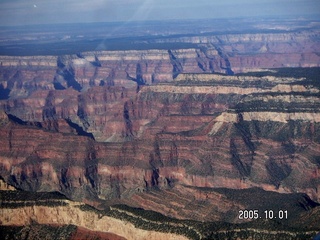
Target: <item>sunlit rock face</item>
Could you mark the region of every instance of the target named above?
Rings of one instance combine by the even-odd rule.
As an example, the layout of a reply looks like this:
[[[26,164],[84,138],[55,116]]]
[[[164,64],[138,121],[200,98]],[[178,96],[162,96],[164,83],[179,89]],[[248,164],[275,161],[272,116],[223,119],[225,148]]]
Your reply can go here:
[[[63,195],[56,193],[29,193],[25,194],[21,191],[1,191],[2,196],[2,200],[0,221],[1,235],[8,239],[17,238],[19,239],[56,238],[76,240],[81,239],[87,240],[96,239],[124,240],[153,239],[176,239],[183,240],[188,238],[174,233],[170,233],[155,231],[150,228],[144,229],[137,227],[134,221],[127,221],[133,216],[136,222],[139,221],[139,216],[136,216],[129,212],[122,211],[122,218],[117,215],[121,211],[114,208],[109,210],[109,214],[105,212],[93,208],[83,203],[67,200]],[[144,222],[148,225],[147,221]]]
[[[205,72],[210,72],[235,73],[257,70],[264,68],[299,67],[312,67],[319,66],[319,57],[317,53],[319,49],[318,39],[319,33],[318,29],[311,31],[303,31],[292,33],[274,33],[220,34],[212,36],[202,36],[174,38],[157,40],[156,42],[168,43],[177,42],[191,43],[200,45],[202,50],[197,49],[181,50],[173,52],[177,59],[195,59],[198,64],[194,64],[192,69],[184,69],[184,72],[199,72],[200,69]]]
[[[1,103],[4,110],[1,115],[1,177],[16,187],[31,191],[60,191],[72,198],[80,200],[88,199],[95,200],[127,199],[133,195],[146,192],[152,189],[186,191],[181,186],[206,187],[215,188],[219,187],[239,189],[257,187],[282,193],[299,192],[307,193],[313,200],[319,201],[319,123],[320,119],[318,95],[320,91],[315,87],[304,85],[304,79],[266,77],[262,78],[252,77],[188,74],[178,76],[175,82],[158,85],[147,85],[131,88],[112,86],[92,87],[86,91],[80,92],[71,89],[59,90],[37,90],[27,98],[9,99]]]
[[[188,37],[175,37],[146,40],[146,43],[160,43],[164,44],[179,43],[194,44],[194,48],[183,49],[161,50],[156,49],[142,50],[103,51],[85,52],[72,55],[52,56],[0,56],[1,98],[14,97],[27,97],[34,91],[40,89],[48,90],[55,89],[63,89],[71,87],[78,91],[86,90],[93,86],[113,86],[132,87],[139,85],[171,81],[181,73],[224,73],[229,74],[253,71],[269,68],[296,67],[318,67],[320,60],[319,54],[320,50],[318,42],[319,31],[315,29],[308,31],[272,33],[224,34]]]
[[[256,187],[281,193],[305,192],[313,201],[320,201],[320,164],[319,160],[320,134],[319,89],[312,76],[278,76],[274,69],[266,75],[233,75],[267,68],[319,66],[319,45],[315,33],[300,32],[276,34],[239,34],[215,36],[174,38],[169,40],[196,43],[202,48],[166,50],[141,50],[85,52],[74,55],[25,57],[1,57],[0,76],[1,109],[0,120],[0,175],[4,180],[17,188],[30,191],[59,191],[73,199],[94,202],[104,200],[142,206],[157,210],[159,198],[164,200],[161,204],[164,214],[186,218],[205,219],[204,215],[194,216],[183,199],[195,195],[211,206],[219,207],[219,213],[224,214],[234,203],[224,198],[222,206],[216,206],[217,199],[222,198],[219,194],[206,194],[201,188],[219,188],[242,189]],[[175,201],[165,197],[162,193],[181,196]],[[219,220],[219,215],[213,215],[212,220]],[[156,189],[158,194],[148,194]],[[176,211],[171,209],[176,204]]]

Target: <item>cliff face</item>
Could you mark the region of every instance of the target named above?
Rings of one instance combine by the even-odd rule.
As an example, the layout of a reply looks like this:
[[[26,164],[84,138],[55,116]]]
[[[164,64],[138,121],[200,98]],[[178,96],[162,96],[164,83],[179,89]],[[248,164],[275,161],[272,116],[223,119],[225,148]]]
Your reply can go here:
[[[181,75],[172,83],[131,88],[112,86],[93,87],[80,93],[72,89],[60,90],[37,90],[28,98],[10,99],[2,102],[5,112],[1,116],[1,175],[6,181],[19,188],[31,191],[60,191],[73,199],[95,201],[99,199],[127,201],[128,197],[133,200],[128,203],[153,209],[159,208],[157,204],[146,203],[159,200],[148,194],[142,200],[139,196],[153,189],[157,189],[188,196],[191,190],[184,187],[221,187],[239,189],[257,187],[282,193],[301,192],[308,194],[314,201],[319,201],[319,120],[319,90],[303,78],[280,78],[269,76],[263,77],[202,75]],[[164,203],[163,213],[178,217],[193,217],[186,207],[188,201],[178,207],[176,212],[172,212],[171,200],[167,199]],[[216,197],[203,199],[213,207],[216,202]],[[219,212],[225,212],[232,202],[227,202]],[[200,191],[197,195],[206,195]],[[195,218],[204,218],[200,215]]]
[[[50,238],[77,239],[108,239],[112,240],[135,239],[188,239],[180,235],[155,231],[151,229],[146,230],[136,227],[137,224],[133,221],[128,221],[119,215],[119,210],[116,209],[107,214],[103,211],[96,210],[82,203],[72,202],[59,195],[57,199],[54,193],[39,193],[34,196],[32,194],[23,194],[23,199],[20,192],[9,193],[1,191],[1,201],[0,212],[1,210],[0,222],[2,230],[8,229],[7,232],[10,237],[10,228],[25,227],[11,234],[13,236],[25,239],[43,238],[46,236]],[[35,231],[29,231],[28,226]],[[1,236],[6,236],[4,230]],[[127,215],[125,211],[122,215]]]
[[[194,53],[197,57],[198,66],[205,72],[216,72],[235,73],[251,71],[254,69],[269,68],[292,67],[312,67],[319,66],[319,56],[315,53],[319,52],[319,46],[317,42],[319,41],[319,30],[309,31],[279,33],[233,34],[218,35],[212,36],[200,36],[175,38],[156,40],[156,42],[168,43],[177,42],[191,43],[200,45],[202,49]],[[183,59],[183,54],[178,54],[177,59]],[[191,59],[191,54],[188,55]],[[302,51],[302,46],[304,46]]]
[[[1,98],[27,96],[36,89],[63,89],[71,87],[79,91],[88,89],[93,86],[116,86],[133,87],[137,85],[149,84],[168,81],[172,81],[179,73],[222,73],[231,74],[271,68],[294,67],[319,67],[320,58],[318,53],[320,52],[319,41],[319,31],[316,29],[308,31],[275,33],[230,34],[187,37],[174,37],[157,39],[146,41],[148,43],[163,43],[167,44],[174,43],[192,43],[195,48],[168,50],[159,50],[155,49],[143,50],[107,51],[84,52],[74,55],[18,57],[0,56],[0,73],[1,83],[0,88]]]
[[[166,217],[158,213],[121,205],[117,205],[99,210],[82,203],[67,200],[63,195],[56,193],[35,193],[19,191],[1,191],[0,220],[0,236],[5,239],[11,238],[28,239],[42,238],[85,239],[112,239],[116,240],[125,239],[201,239],[224,238],[228,237],[242,239],[254,238],[259,239],[277,239],[280,235],[282,239],[308,239],[315,236],[320,227],[316,224],[319,220],[319,207],[307,197],[301,194],[291,194],[285,195],[256,189],[232,191],[225,189],[211,190],[206,188],[205,192],[210,195],[214,192],[223,200],[231,197],[232,201],[238,204],[244,203],[253,193],[268,200],[272,199],[276,202],[256,202],[254,207],[258,209],[262,206],[274,208],[274,203],[280,203],[280,207],[291,206],[290,215],[295,215],[295,218],[286,219],[281,222],[270,219],[247,221],[236,224],[206,221],[202,222],[191,220],[181,220]],[[305,208],[309,209],[307,214]],[[301,219],[306,220],[301,223]],[[200,200],[199,196],[195,196]]]
[[[35,57],[1,57],[0,76],[0,175],[4,180],[17,188],[30,191],[59,191],[73,199],[87,201],[96,206],[102,200],[125,203],[156,210],[160,209],[164,214],[180,218],[221,220],[231,207],[236,213],[240,206],[225,198],[221,207],[216,204],[222,195],[205,192],[203,188],[218,188],[245,189],[255,187],[280,193],[304,192],[314,201],[320,201],[320,164],[319,160],[320,138],[320,112],[318,79],[319,68],[304,70],[286,69],[232,76],[211,73],[233,73],[264,68],[290,66],[319,66],[318,32],[281,33],[280,34],[226,35],[165,39],[161,41],[180,41],[198,44],[198,48],[167,50],[141,50],[88,52],[75,55]],[[198,201],[191,196],[196,196],[207,206],[216,209],[209,217],[204,208],[196,214],[188,206],[198,207]],[[236,221],[235,215],[227,221]]]
[[[66,225],[71,224],[85,228],[95,232],[109,232],[115,234],[115,236],[109,235],[105,235],[111,239],[160,239],[187,239],[185,237],[173,234],[144,230],[134,227],[134,225],[114,218],[104,216],[99,219],[99,215],[97,214],[82,211],[78,208],[73,206],[57,207],[52,208],[48,207],[34,206],[36,207],[28,207],[10,210],[8,209],[2,211],[2,216],[6,216],[6,219],[2,219],[2,224],[10,225],[26,226],[33,223],[28,220],[31,219],[39,224],[53,224]],[[18,218],[14,216],[19,216]],[[75,239],[77,239],[75,235]]]

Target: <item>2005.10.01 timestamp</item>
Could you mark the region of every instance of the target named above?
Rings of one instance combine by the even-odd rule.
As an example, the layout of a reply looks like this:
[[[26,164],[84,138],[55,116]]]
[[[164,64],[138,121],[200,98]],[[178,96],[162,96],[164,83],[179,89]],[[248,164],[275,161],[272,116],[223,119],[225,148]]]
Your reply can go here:
[[[288,211],[286,210],[280,210],[276,211],[272,210],[266,210],[262,212],[264,213],[259,212],[259,210],[239,210],[239,213],[238,218],[241,219],[245,220],[249,219],[288,219]]]

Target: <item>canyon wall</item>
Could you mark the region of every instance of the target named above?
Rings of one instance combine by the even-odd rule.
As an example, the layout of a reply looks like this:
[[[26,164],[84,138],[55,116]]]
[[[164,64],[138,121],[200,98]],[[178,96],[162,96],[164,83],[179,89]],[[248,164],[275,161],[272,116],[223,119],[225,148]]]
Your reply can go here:
[[[138,206],[159,206],[146,203],[138,196],[154,189],[175,191],[188,195],[189,190],[184,186],[241,189],[256,187],[281,193],[302,192],[307,194],[315,201],[319,201],[319,122],[319,89],[310,85],[305,85],[305,79],[266,77],[236,77],[192,74],[179,76],[175,82],[156,85],[129,88],[114,86],[93,87],[80,93],[72,89],[58,90],[40,90],[35,92],[28,98],[10,99],[2,102],[5,112],[1,116],[1,176],[8,182],[18,188],[30,191],[59,191],[74,199],[86,201],[115,200]],[[169,198],[163,205],[171,206],[163,213],[178,217],[190,217],[190,212],[182,204],[174,214]],[[216,200],[205,199],[213,206]],[[152,197],[150,201],[159,201]]]
[[[215,36],[176,38],[161,41],[180,41],[198,44],[196,48],[168,50],[141,50],[84,52],[73,55],[55,56],[17,57],[0,56],[0,176],[8,183],[19,189],[30,191],[58,191],[75,200],[86,201],[98,207],[102,200],[111,203],[123,203],[153,210],[161,209],[163,214],[178,218],[221,220],[236,221],[236,216],[225,219],[220,219],[231,207],[236,213],[239,206],[226,199],[223,206],[216,205],[221,195],[205,192],[205,188],[248,189],[256,187],[280,193],[306,193],[313,201],[320,202],[320,107],[317,68],[310,68],[295,78],[293,68],[288,71],[290,76],[279,76],[277,67],[320,67],[318,32],[300,32],[296,33],[268,34],[234,34]],[[208,216],[205,207],[196,214],[189,209],[201,204],[192,196],[198,196],[205,206],[214,208],[215,212]],[[234,73],[257,70],[261,73],[236,75]],[[170,197],[179,196],[173,202]]]
[[[31,194],[24,195],[25,199],[18,199],[22,197],[17,193],[9,194],[2,191],[2,202],[0,210],[0,222],[2,226],[12,227],[13,226],[28,226],[35,229],[41,226],[46,226],[42,231],[36,232],[30,232],[26,234],[25,239],[41,238],[54,232],[59,233],[58,226],[77,226],[76,229],[65,230],[65,235],[60,237],[64,239],[103,239],[122,240],[126,239],[130,240],[139,239],[188,239],[184,236],[171,233],[166,233],[159,231],[146,230],[136,227],[134,222],[123,219],[116,214],[121,210],[115,209],[113,214],[118,217],[109,216],[112,214],[107,215],[94,209],[89,207],[83,203],[72,202],[60,196],[58,199],[52,198],[52,195],[43,193],[37,195],[38,199],[36,201]],[[21,234],[18,230],[15,234]],[[9,199],[14,196],[16,198]],[[138,219],[138,216],[133,216]],[[125,212],[123,214],[130,214]],[[57,237],[57,235],[51,237]]]
[[[256,71],[269,68],[298,67],[319,67],[320,58],[318,53],[320,52],[319,41],[319,31],[316,29],[307,31],[266,33],[236,34],[223,34],[187,37],[172,37],[146,40],[145,44],[163,43],[168,45],[169,50],[153,49],[139,50],[105,51],[85,52],[72,55],[52,56],[34,56],[26,57],[0,56],[1,78],[1,97],[10,96],[26,96],[36,89],[63,89],[71,87],[79,91],[94,86],[106,85],[111,86],[124,86],[124,87],[162,82],[171,81],[181,73],[224,73],[229,74],[252,71]],[[170,49],[170,43],[192,43],[195,48],[181,49]]]
[[[278,223],[266,219],[257,223],[248,221],[237,224],[218,222],[186,220],[180,220],[166,217],[158,213],[121,205],[116,205],[99,210],[85,204],[68,200],[61,194],[54,192],[50,193],[44,192],[1,191],[0,220],[0,236],[5,239],[17,238],[21,239],[50,238],[73,239],[108,239],[112,240],[133,239],[211,239],[228,237],[242,239],[252,238],[259,239],[278,239],[281,235],[281,239],[308,239],[316,235],[319,218],[319,206],[315,207],[311,200],[301,194],[290,194],[284,197],[284,195],[255,189],[250,190],[230,192],[233,197],[233,201],[239,203],[245,203],[245,198],[254,193],[259,196],[263,196],[269,200],[273,199],[283,207],[283,200],[287,199],[285,204],[293,206],[295,218]],[[228,191],[221,195],[221,189],[216,192],[223,199],[228,195]],[[298,200],[301,205],[291,205]],[[211,196],[209,189],[205,192]],[[303,208],[309,208],[308,212]],[[271,206],[270,201],[267,205]]]

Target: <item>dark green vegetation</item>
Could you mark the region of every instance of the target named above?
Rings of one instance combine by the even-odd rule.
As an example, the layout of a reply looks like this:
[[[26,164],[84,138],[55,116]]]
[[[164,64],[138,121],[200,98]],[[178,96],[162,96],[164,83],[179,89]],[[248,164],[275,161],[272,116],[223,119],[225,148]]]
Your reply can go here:
[[[297,121],[289,120],[288,123],[277,122],[269,121],[264,122],[256,120],[251,121],[243,121],[239,123],[234,124],[237,131],[234,131],[235,136],[239,134],[248,140],[253,137],[258,138],[262,137],[265,138],[280,142],[283,144],[289,144],[292,140],[301,138],[305,138],[314,142],[319,143],[320,141],[320,135],[318,134],[320,129],[320,123],[311,123],[307,124],[301,120]],[[302,152],[306,150],[301,147],[294,148],[294,152]],[[288,145],[285,149],[290,150],[286,153],[291,154],[293,150],[288,149],[294,147],[291,143],[292,147]]]
[[[274,20],[257,18],[258,19],[232,19],[180,20],[137,22],[90,23],[74,24],[63,24],[41,25],[10,27],[0,27],[0,55],[21,56],[48,55],[53,55],[74,54],[87,51],[114,50],[170,49],[178,49],[195,47],[200,48],[199,44],[192,44],[176,40],[184,37],[207,36],[226,34],[263,33],[275,33],[288,32],[288,30],[266,29],[261,29],[257,30],[256,26],[260,23],[273,25],[276,21],[279,25],[285,24],[291,27],[292,31],[305,30],[310,23],[310,20],[278,19]]]
[[[112,39],[107,41],[103,39],[85,40],[78,40],[58,42],[48,43],[27,43],[19,45],[0,46],[0,55],[26,56],[41,55],[57,55],[74,54],[79,52],[96,51],[103,51],[110,50],[108,51],[125,50],[141,50],[158,49],[162,50],[175,49],[186,49],[195,47],[195,45],[190,43],[152,43],[148,44],[136,42],[132,39],[129,38],[125,39]]]
[[[241,73],[235,75],[240,76],[250,76],[263,77],[267,76],[284,77],[290,77],[301,78],[306,77],[314,79],[318,79],[320,72],[320,68],[318,67],[312,67],[308,68],[300,67],[296,67],[294,68],[284,68],[266,69],[266,71],[255,72]]]
[[[190,220],[181,220],[170,218],[153,211],[149,211],[139,208],[134,208],[123,205],[117,205],[112,207],[107,210],[101,211],[95,209],[87,205],[84,205],[79,208],[84,211],[93,211],[101,217],[105,215],[133,223],[138,228],[153,231],[157,231],[176,234],[183,235],[191,239],[235,239],[236,237],[240,237],[240,239],[247,239],[251,237],[254,239],[306,239],[312,237],[316,233],[318,229],[313,229],[306,226],[302,226],[296,223],[296,227],[289,227],[288,223],[281,221],[260,219],[250,222],[239,224],[235,224],[224,222],[201,222]],[[277,234],[281,231],[280,235]]]
[[[280,222],[285,225],[298,227],[296,220],[299,219],[300,215],[313,208],[320,206],[320,204],[313,201],[305,194],[300,193],[294,194],[282,194],[275,192],[267,192],[259,188],[254,188],[238,190],[234,189],[220,188],[216,188],[208,190],[223,194],[229,199],[242,205],[246,206],[250,209],[254,209],[259,210],[259,213],[262,218],[265,218],[264,214],[263,214],[265,210],[273,210],[275,214],[280,211],[288,211],[288,219],[283,218]]]
[[[320,112],[320,101],[318,102],[300,102],[302,103],[296,102],[275,101],[269,100],[266,105],[265,101],[253,98],[251,101],[240,102],[236,107],[236,111],[241,112],[262,112],[266,111],[279,112],[289,113],[302,112]],[[301,97],[301,98],[310,96],[318,97],[317,95],[313,94],[291,94],[288,96],[293,97]],[[261,97],[266,97],[270,94],[260,94],[260,98]],[[259,96],[257,95],[254,97],[258,98]],[[282,94],[283,97],[286,94]]]
[[[44,225],[40,225],[36,223],[28,226],[0,226],[0,239],[7,240],[15,239],[24,240],[47,239],[70,239],[73,233],[76,231],[77,227],[73,225],[59,226]]]
[[[275,86],[276,86],[276,82],[272,82],[262,79],[254,81],[243,81],[231,80],[233,81],[228,80],[228,76],[226,75],[222,75],[227,77],[225,78],[227,79],[220,81],[203,81],[185,80],[183,81],[181,80],[174,83],[177,86],[227,86],[239,86],[243,88],[258,87],[264,89],[270,89]],[[214,74],[220,76],[223,74]]]
[[[67,203],[63,201],[68,199],[63,195],[57,192],[36,192],[16,191],[0,191],[0,208],[11,208],[9,209],[24,207],[37,205],[38,206],[46,206],[50,207],[61,206],[65,206],[68,204]]]
[[[290,212],[295,211],[287,221],[281,220],[274,220],[260,219],[239,224],[235,224],[224,222],[201,222],[190,220],[181,220],[170,218],[153,211],[149,211],[139,208],[134,208],[123,205],[118,205],[107,207],[103,210],[99,210],[88,205],[80,205],[78,210],[95,212],[101,219],[104,216],[108,216],[132,223],[138,228],[148,230],[173,233],[183,235],[191,239],[233,239],[237,237],[240,239],[246,239],[250,238],[257,239],[309,239],[317,233],[320,229],[310,226],[299,221],[300,217],[305,215],[309,209],[316,210],[320,207],[303,194],[292,194],[285,196],[281,194],[268,192],[258,189],[239,190],[221,189],[209,189],[202,189],[205,191],[215,191],[223,194],[236,202],[241,204],[245,203],[262,211],[264,209],[273,209],[278,207],[287,208]],[[29,226],[0,226],[0,239],[33,239],[29,237],[46,236],[52,239],[52,235],[56,239],[68,239],[75,230],[76,227],[72,225],[64,226],[39,225],[38,223],[33,223]],[[27,203],[32,203],[33,206],[42,206],[45,199],[49,204],[45,205],[51,207],[68,205],[61,200],[67,200],[64,196],[58,193],[40,193],[16,191],[5,192],[1,190],[1,208],[12,208],[6,204],[16,202],[14,208],[28,206],[21,202],[22,199]],[[310,221],[318,221],[320,217],[309,214],[308,216]],[[33,235],[33,230],[37,231],[37,236]]]
[[[314,67],[306,68],[298,67],[296,68],[287,68],[267,69],[266,71],[260,72],[239,73],[237,76],[248,76],[263,77],[267,76],[284,77],[302,78],[306,78],[306,80],[302,81],[298,81],[292,84],[299,84],[307,86],[310,85],[320,88],[320,78],[319,80],[320,72],[320,68],[318,67]]]
[[[0,191],[1,195],[1,200],[4,201],[29,201],[48,200],[67,200],[67,198],[62,194],[58,192],[36,192],[16,191]]]

